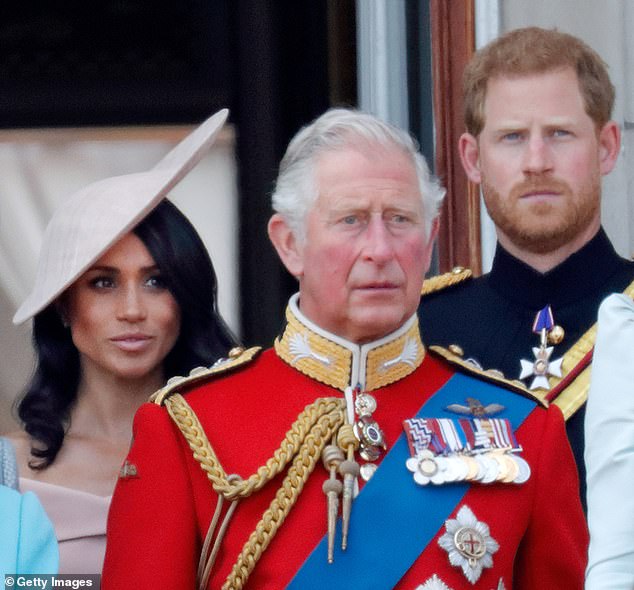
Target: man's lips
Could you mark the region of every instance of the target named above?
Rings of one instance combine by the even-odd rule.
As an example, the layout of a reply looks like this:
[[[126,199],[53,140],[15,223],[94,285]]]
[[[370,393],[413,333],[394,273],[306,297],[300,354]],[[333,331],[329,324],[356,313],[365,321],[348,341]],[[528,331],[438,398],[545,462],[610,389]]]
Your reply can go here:
[[[520,198],[524,199],[527,198],[555,198],[560,196],[561,192],[556,190],[543,189],[539,190],[534,190],[521,194]]]
[[[385,290],[390,290],[395,289],[399,287],[399,285],[395,283],[386,281],[376,282],[371,283],[363,284],[356,286],[356,289],[363,290],[374,290],[378,291]]]

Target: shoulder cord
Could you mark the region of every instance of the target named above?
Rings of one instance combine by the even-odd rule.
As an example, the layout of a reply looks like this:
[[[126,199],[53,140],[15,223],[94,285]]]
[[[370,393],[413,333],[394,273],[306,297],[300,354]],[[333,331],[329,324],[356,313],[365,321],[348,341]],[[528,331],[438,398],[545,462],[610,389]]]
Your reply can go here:
[[[587,400],[590,385],[592,356],[597,333],[597,323],[595,322],[573,345],[563,356],[563,368],[565,376],[563,378],[551,377],[552,389],[543,396],[547,401],[560,407],[566,421],[572,417]],[[623,294],[634,299],[634,281],[624,289]]]
[[[234,475],[227,476],[207,438],[204,431],[191,407],[180,394],[174,394],[164,401],[170,415],[185,437],[196,460],[205,472],[218,496],[218,503],[205,540],[199,568],[199,578],[200,588],[205,588],[219,547],[237,502],[258,490],[280,473],[292,459],[292,464],[275,497],[245,544],[239,557],[223,586],[223,590],[238,590],[243,587],[253,569],[295,503],[305,483],[321,456],[322,450],[345,422],[345,400],[338,398],[320,398],[305,408],[292,425],[281,444],[269,460],[246,480]],[[227,500],[233,501],[223,520],[210,553],[209,546],[216,529],[223,504]]]

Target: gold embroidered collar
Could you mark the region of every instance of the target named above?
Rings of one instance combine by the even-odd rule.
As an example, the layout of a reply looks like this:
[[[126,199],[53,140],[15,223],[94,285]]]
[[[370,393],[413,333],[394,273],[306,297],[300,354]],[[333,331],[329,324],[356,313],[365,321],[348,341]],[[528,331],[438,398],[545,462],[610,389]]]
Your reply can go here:
[[[413,315],[401,328],[389,335],[376,341],[360,345],[353,343],[319,328],[302,314],[297,305],[299,297],[296,293],[290,300],[286,310],[286,326],[281,336],[277,338],[274,344],[276,352],[281,359],[302,373],[316,380],[343,391],[349,386],[354,387],[359,384],[364,391],[371,391],[399,380],[412,373],[422,362],[425,355],[425,350],[420,337],[417,314]]]

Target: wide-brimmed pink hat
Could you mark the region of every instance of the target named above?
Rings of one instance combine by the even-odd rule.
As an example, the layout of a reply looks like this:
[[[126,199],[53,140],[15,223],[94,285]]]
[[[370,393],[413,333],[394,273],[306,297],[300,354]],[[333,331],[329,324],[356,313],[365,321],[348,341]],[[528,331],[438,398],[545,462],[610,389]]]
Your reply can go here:
[[[228,115],[228,109],[223,109],[209,118],[177,145],[149,171],[112,177],[97,181],[83,188],[65,200],[55,212],[46,229],[43,239],[34,288],[13,317],[13,324],[19,324],[34,316],[52,302],[113,245],[147,216],[203,157],[212,145]]]

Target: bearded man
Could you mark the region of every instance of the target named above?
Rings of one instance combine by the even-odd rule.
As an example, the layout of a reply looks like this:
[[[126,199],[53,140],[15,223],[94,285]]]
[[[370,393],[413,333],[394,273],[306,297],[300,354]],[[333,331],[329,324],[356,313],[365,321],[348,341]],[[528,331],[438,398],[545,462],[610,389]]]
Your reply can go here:
[[[611,118],[615,92],[602,59],[580,39],[557,31],[533,27],[511,31],[478,51],[467,66],[464,77],[466,131],[459,140],[460,157],[468,178],[481,186],[486,207],[495,224],[498,242],[491,272],[475,280],[458,281],[468,273],[452,275],[453,286],[423,297],[419,316],[426,343],[454,347],[474,364],[499,370],[509,379],[522,379],[537,395],[560,406],[567,420],[567,431],[576,459],[584,497],[585,480],[583,426],[598,305],[610,293],[627,289],[634,278],[634,264],[618,256],[601,226],[601,178],[614,168],[620,148],[620,128]]]

